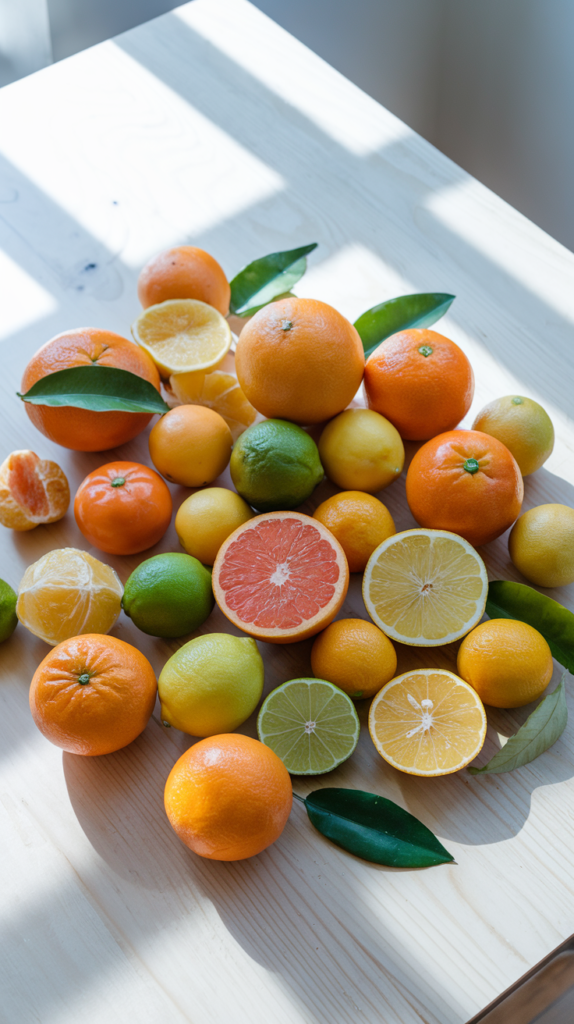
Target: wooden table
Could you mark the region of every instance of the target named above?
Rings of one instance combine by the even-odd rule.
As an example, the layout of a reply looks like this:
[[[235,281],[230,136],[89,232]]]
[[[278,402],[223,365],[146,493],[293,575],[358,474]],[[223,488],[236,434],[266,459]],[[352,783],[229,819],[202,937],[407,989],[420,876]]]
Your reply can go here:
[[[192,242],[213,253],[230,276],[257,255],[314,241],[321,243],[297,292],[331,302],[352,319],[376,302],[401,293],[430,290],[453,291],[458,297],[442,327],[471,357],[478,383],[471,418],[488,399],[515,391],[541,400],[554,420],[559,440],[547,466],[526,481],[525,508],[552,500],[574,505],[571,410],[574,256],[484,188],[243,0],[197,0],[175,12],[0,91],[0,224],[2,456],[25,446],[62,464],[74,490],[88,471],[118,455],[148,462],[146,434],[115,453],[79,454],[59,449],[34,430],[15,394],[26,359],[46,340],[63,330],[90,323],[126,334],[139,309],[134,284],[147,257],[171,243]],[[161,727],[157,714],[139,740],[116,755],[91,759],[64,754],[39,735],[28,711],[27,684],[48,647],[21,627],[0,651],[0,747],[2,1019],[12,1024],[81,1024],[267,1022],[278,1024],[462,1024],[574,930],[574,731],[571,726],[552,750],[528,767],[504,776],[418,779],[395,772],[377,756],[365,728],[353,759],[323,781],[294,780],[301,795],[320,783],[364,788],[393,798],[425,821],[456,856],[456,864],[409,872],[374,867],[340,851],[315,832],[298,803],[279,842],[254,860],[228,864],[199,860],[180,843],[166,821],[161,799],[166,775],[192,738]],[[1,575],[16,588],[26,566],[53,547],[87,546],[70,513],[61,522],[20,535],[1,529]],[[264,649],[267,689],[310,668],[308,643]],[[113,633],[141,647],[158,671],[179,643],[148,639],[123,616]],[[527,716],[523,711],[491,713],[486,755]],[[400,649],[399,670],[424,663],[454,667],[455,646],[426,654]],[[516,578],[503,537],[483,550],[492,577]],[[404,477],[383,494],[400,530],[414,525],[404,498]],[[356,577],[343,613],[366,617]],[[140,557],[109,559],[125,580]],[[203,628],[211,633],[228,627],[216,610]],[[178,550],[173,527],[157,550]],[[573,587],[553,594],[574,608]],[[335,490],[324,482],[308,509]]]

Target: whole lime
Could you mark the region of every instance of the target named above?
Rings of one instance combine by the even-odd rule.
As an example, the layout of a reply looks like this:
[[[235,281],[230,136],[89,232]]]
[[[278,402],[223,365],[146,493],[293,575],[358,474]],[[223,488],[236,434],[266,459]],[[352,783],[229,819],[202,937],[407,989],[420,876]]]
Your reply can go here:
[[[18,623],[16,612],[17,595],[11,587],[4,581],[0,579],[0,643],[8,639],[14,631]]]
[[[207,619],[214,605],[210,571],[195,558],[184,553],[164,553],[152,557],[142,562],[132,573],[127,580],[122,601],[122,608],[139,629],[150,635],[166,638],[181,637],[194,631]]]
[[[224,633],[212,633],[195,638],[180,648],[168,661],[161,672],[158,682],[162,722],[195,736],[205,737],[233,731],[252,714],[262,695],[264,676],[263,660],[253,639]]]
[[[231,456],[230,469],[232,480],[239,494],[254,508],[260,512],[282,511],[294,509],[309,497],[324,475],[317,447],[312,438],[298,425],[280,419],[269,419],[253,425],[244,432],[236,442]]]

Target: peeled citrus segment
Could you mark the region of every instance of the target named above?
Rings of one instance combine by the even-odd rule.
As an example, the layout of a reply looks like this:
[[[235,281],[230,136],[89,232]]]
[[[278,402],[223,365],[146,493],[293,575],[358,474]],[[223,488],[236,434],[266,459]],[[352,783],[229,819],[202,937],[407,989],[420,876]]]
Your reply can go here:
[[[61,519],[65,514],[69,505],[70,493],[67,478],[57,463],[49,460],[42,460],[31,450],[18,450],[11,453],[0,466],[0,523],[7,527],[20,531],[27,531],[42,523],[50,523]]]
[[[334,769],[352,754],[358,742],[360,727],[358,716],[351,699],[342,691],[331,683],[320,679],[304,678],[288,681],[271,692],[262,705],[257,724],[259,738],[279,756],[290,773],[300,775],[320,774]]]
[[[231,346],[232,336],[228,323],[216,309],[198,300],[188,299],[177,299],[150,306],[141,313],[131,328],[134,339],[151,357],[163,376],[209,369],[221,361]]]
[[[115,623],[121,611],[122,585],[115,571],[86,552],[72,548],[52,550],[27,568],[20,584],[16,609],[19,621],[35,635],[52,645],[82,634],[106,634]]]
[[[410,774],[422,776],[438,776],[452,773],[462,768],[475,758],[484,744],[487,723],[484,707],[475,690],[452,672],[431,668],[410,671],[397,677],[386,684],[373,700],[369,714],[369,730],[377,751],[393,767]]]
[[[435,646],[452,642],[466,634],[480,621],[485,608],[488,586],[486,567],[474,548],[460,536],[449,532],[422,528],[397,533],[381,543],[369,559],[363,579],[363,599],[373,621],[392,639],[414,646]]]
[[[170,378],[170,387],[178,401],[184,404],[198,404],[203,405],[219,413],[229,426],[235,441],[245,429],[253,423],[257,417],[257,412],[245,396],[234,374],[218,369],[208,373],[173,374]]]
[[[256,517],[239,526],[225,541],[218,552],[213,569],[213,587],[216,601],[222,611],[232,623],[255,638],[274,643],[294,642],[313,635],[323,629],[335,617],[345,598],[349,579],[348,565],[342,548],[329,531],[319,522],[304,514],[293,512],[271,512]]]

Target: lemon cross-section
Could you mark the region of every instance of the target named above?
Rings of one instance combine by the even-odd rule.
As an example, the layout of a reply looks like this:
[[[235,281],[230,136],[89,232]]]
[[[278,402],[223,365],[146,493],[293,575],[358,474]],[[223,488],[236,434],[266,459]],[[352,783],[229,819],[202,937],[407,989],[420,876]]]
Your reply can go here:
[[[232,336],[227,320],[214,308],[198,300],[188,299],[169,300],[149,307],[142,312],[131,327],[134,339],[152,358],[162,376],[204,370],[214,367],[223,359],[231,346]]]

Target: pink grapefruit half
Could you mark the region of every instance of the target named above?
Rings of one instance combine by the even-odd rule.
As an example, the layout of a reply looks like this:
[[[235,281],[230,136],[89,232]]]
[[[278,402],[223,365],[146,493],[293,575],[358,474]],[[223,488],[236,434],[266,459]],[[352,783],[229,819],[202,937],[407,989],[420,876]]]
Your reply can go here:
[[[213,569],[213,589],[217,603],[226,617],[234,624],[254,638],[273,643],[291,643],[312,636],[327,626],[334,618],[344,601],[349,584],[349,569],[342,547],[328,529],[317,520],[298,512],[272,512],[255,517],[237,528],[224,542],[217,555]]]

